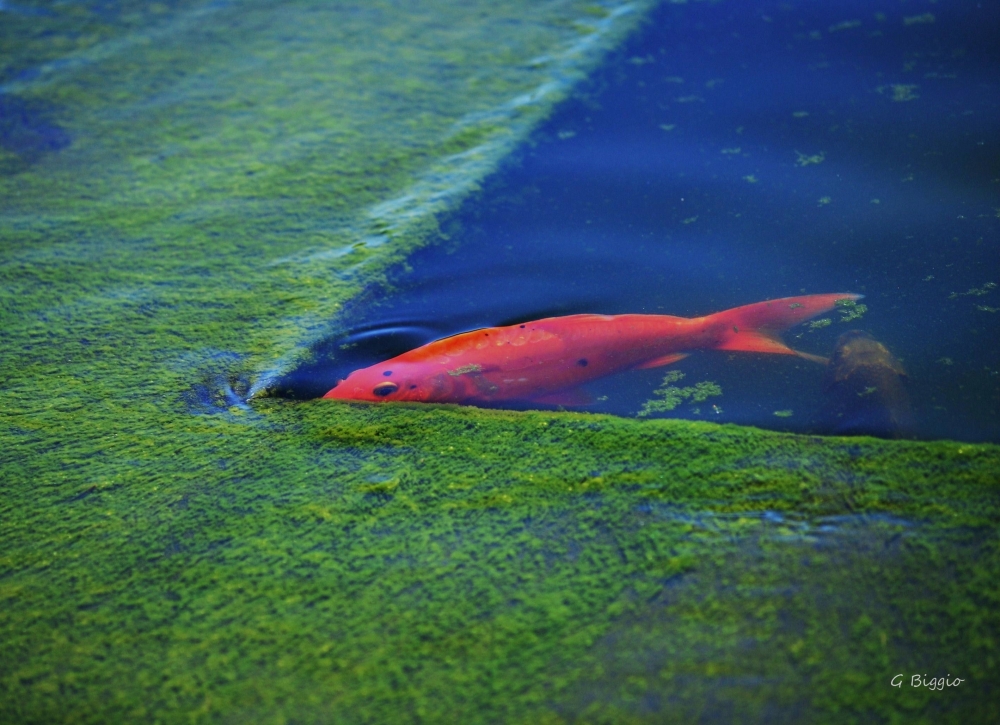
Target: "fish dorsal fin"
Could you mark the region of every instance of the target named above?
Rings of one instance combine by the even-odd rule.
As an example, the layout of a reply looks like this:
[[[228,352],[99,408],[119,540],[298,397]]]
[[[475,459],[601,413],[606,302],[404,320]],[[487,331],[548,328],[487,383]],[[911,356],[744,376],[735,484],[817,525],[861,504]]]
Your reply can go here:
[[[689,353],[672,353],[645,362],[637,366],[636,369],[649,369],[669,365],[687,357]]]
[[[575,388],[531,398],[531,402],[549,405],[557,405],[567,407],[576,407],[588,405],[593,403],[593,399],[591,395],[581,388]]]

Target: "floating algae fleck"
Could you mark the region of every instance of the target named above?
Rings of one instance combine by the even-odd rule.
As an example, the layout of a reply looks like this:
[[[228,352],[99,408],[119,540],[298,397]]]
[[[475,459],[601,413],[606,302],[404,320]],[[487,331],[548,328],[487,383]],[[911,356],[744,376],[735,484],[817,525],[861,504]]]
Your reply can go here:
[[[796,151],[797,156],[796,165],[803,167],[822,163],[825,159],[825,152],[820,152],[817,154],[809,155]]]
[[[840,322],[849,322],[861,318],[867,311],[867,306],[850,299],[836,300],[837,309],[841,314]]]
[[[988,282],[978,288],[973,287],[962,293],[952,293],[949,295],[949,299],[954,299],[961,296],[976,296],[974,297],[984,296],[988,294],[997,287],[997,284],[993,282]]]
[[[705,381],[683,388],[672,385],[685,377],[684,373],[675,370],[669,372],[664,376],[661,386],[653,394],[662,398],[662,400],[650,400],[644,403],[637,415],[641,417],[645,417],[657,412],[670,412],[686,401],[697,402],[703,402],[710,397],[722,395],[722,388],[713,382]]]
[[[862,26],[862,20],[849,20],[847,21],[843,21],[829,26],[828,32],[837,32],[851,29]]]
[[[932,13],[928,12],[919,15],[911,16],[907,16],[903,18],[903,24],[906,26],[921,24],[930,24],[935,22],[936,18]]]
[[[880,86],[875,89],[879,94],[884,94],[886,90],[891,91],[891,100],[895,102],[900,102],[911,101],[920,97],[915,91],[919,86],[915,84],[892,84],[887,86]]]

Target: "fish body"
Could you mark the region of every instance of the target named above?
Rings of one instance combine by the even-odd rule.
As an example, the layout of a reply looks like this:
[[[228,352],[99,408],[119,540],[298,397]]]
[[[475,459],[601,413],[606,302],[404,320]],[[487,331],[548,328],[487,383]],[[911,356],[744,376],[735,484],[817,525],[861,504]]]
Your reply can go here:
[[[907,434],[912,427],[912,410],[906,385],[907,375],[902,365],[885,346],[864,331],[852,330],[841,335],[828,364],[825,379],[825,403],[820,415],[822,431],[842,435],[867,435],[886,438],[898,438]]]
[[[510,326],[479,329],[438,340],[381,363],[354,372],[327,393],[324,398],[376,401],[409,401],[443,403],[484,404],[515,400],[568,405],[584,403],[577,389],[586,382],[631,369],[657,367],[675,362],[691,351],[709,349],[797,355],[811,359],[826,360],[792,350],[779,340],[778,333],[833,308],[838,301],[859,299],[861,295],[845,293],[793,297],[762,302],[696,318],[638,314],[608,315],[584,314],[547,318]]]

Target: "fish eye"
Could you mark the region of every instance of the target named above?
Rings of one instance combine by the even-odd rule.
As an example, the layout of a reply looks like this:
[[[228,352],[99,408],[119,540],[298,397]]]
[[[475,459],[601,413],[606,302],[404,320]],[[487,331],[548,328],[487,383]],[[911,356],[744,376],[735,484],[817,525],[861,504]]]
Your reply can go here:
[[[386,396],[398,390],[398,385],[395,383],[386,381],[374,386],[373,391],[374,394],[381,397]]]

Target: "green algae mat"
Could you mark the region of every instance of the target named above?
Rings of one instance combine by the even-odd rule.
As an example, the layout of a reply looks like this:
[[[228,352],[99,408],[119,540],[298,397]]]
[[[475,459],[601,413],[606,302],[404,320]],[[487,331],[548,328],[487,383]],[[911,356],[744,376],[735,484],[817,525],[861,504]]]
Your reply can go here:
[[[1000,447],[804,437],[727,426],[564,413],[488,411],[444,406],[368,406],[267,398],[269,385],[335,329],[338,313],[437,232],[437,220],[479,184],[597,61],[640,23],[646,4],[544,2],[400,4],[375,1],[353,6],[316,2],[21,4],[4,8],[0,28],[0,312],[0,723],[333,723],[988,722],[997,696],[1000,619]]]

